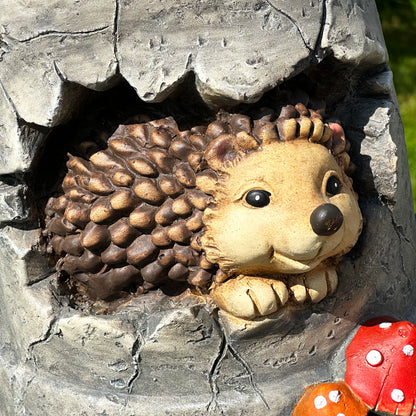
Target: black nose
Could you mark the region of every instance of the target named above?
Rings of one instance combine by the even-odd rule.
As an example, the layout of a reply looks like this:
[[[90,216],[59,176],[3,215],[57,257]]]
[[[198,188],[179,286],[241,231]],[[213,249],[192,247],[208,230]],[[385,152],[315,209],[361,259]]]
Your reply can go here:
[[[317,235],[324,236],[329,236],[333,234],[338,231],[341,226],[343,222],[343,215],[341,211],[335,205],[327,203],[317,207],[312,213],[310,217],[310,222],[313,230]]]

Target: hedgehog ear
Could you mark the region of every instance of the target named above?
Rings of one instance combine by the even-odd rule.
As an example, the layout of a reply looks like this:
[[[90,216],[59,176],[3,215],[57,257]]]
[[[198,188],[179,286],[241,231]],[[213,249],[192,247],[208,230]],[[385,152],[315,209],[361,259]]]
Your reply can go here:
[[[331,149],[333,154],[336,155],[344,151],[345,151],[347,144],[345,136],[345,133],[342,127],[339,123],[335,122],[328,122],[329,127],[331,131]]]
[[[229,165],[239,160],[241,156],[240,150],[236,140],[235,136],[230,134],[226,134],[220,136],[211,142],[207,148],[205,152],[205,158],[211,168],[215,170],[223,170]]]

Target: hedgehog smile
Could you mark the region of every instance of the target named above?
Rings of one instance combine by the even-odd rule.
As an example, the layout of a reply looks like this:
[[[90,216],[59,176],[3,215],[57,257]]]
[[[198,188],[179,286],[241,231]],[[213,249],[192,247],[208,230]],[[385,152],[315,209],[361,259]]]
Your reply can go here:
[[[277,251],[273,250],[270,261],[281,273],[302,273],[307,272],[311,270],[318,265],[320,261],[316,259],[318,258],[317,254],[320,250],[320,248],[311,256],[311,260],[306,259],[304,260],[299,260],[288,257],[282,254]]]

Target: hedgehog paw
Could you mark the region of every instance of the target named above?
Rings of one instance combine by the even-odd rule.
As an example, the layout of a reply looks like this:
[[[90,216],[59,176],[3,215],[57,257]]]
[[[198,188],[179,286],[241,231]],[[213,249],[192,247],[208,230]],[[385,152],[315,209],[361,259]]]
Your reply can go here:
[[[252,319],[270,314],[275,312],[287,303],[289,295],[288,290],[283,282],[277,280],[258,277],[240,275],[221,284],[212,288],[211,292],[211,296],[220,308],[239,318]]]
[[[333,294],[336,289],[338,282],[338,278],[337,273],[334,267],[326,267],[313,270],[305,274],[305,288],[308,296],[313,303],[317,303],[319,302],[328,295]]]

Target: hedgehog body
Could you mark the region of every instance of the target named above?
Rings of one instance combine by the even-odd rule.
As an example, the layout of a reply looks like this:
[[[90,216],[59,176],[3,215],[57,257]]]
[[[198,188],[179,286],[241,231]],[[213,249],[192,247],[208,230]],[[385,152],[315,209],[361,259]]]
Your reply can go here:
[[[337,134],[337,123],[332,128],[323,122],[319,114],[300,105],[283,107],[278,119],[268,114],[255,121],[245,115],[220,112],[216,120],[206,127],[200,126],[181,132],[172,117],[135,125],[120,126],[108,141],[108,148],[92,155],[89,160],[71,156],[67,162],[68,172],[62,184],[63,195],[49,200],[46,209],[46,226],[43,234],[48,238],[48,252],[57,258],[57,271],[66,276],[79,293],[92,300],[113,300],[131,293],[140,294],[154,288],[177,284],[200,288],[207,293],[211,287],[215,293],[224,282],[237,287],[244,280],[232,279],[239,274],[238,268],[219,268],[214,238],[205,231],[215,234],[216,230],[207,223],[226,199],[224,186],[239,161],[273,143],[299,139],[325,146],[334,157],[343,172],[348,173],[351,167],[348,153],[348,144],[342,134]],[[344,173],[339,173],[349,191],[348,198],[354,199],[350,178]],[[286,283],[276,282],[279,277],[273,276],[270,285],[275,290]],[[258,313],[258,304],[255,313],[244,315],[235,310],[230,311],[236,315],[251,318]],[[351,241],[355,242],[360,230],[357,224]],[[249,280],[255,282],[260,279],[262,288],[267,280],[261,277]],[[227,300],[216,300],[227,311]],[[225,299],[230,295],[219,293]],[[290,295],[286,290],[285,299]]]
[[[62,184],[64,194],[56,198],[50,198],[46,208],[46,234],[50,237],[48,251],[60,257],[57,263],[57,270],[69,275],[71,280],[92,299],[113,299],[134,288],[141,293],[170,281],[187,282],[194,286],[205,287],[210,284],[217,267],[207,261],[198,241],[203,226],[202,215],[212,198],[195,187],[198,172],[203,174],[201,152],[213,137],[203,134],[198,127],[181,133],[173,119],[168,118],[139,125],[120,126],[108,141],[108,149],[93,154],[89,160],[69,155],[67,164],[68,172]]]

